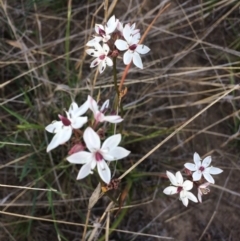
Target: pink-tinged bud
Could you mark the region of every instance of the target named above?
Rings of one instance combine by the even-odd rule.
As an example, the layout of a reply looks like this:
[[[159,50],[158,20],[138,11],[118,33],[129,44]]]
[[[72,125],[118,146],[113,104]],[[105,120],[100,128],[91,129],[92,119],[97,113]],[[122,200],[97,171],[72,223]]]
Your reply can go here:
[[[76,144],[72,147],[68,153],[70,155],[71,155],[77,152],[83,151],[85,148],[85,147],[82,143],[78,143]]]
[[[61,120],[64,126],[70,126],[71,125],[71,121],[67,118],[63,116],[59,115],[58,115],[60,120]]]

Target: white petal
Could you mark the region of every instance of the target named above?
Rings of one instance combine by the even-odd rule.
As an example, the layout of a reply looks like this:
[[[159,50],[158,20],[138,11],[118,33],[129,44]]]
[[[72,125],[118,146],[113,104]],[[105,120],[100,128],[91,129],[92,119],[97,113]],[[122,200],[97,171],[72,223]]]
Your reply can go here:
[[[150,50],[151,49],[144,45],[139,44],[141,45],[138,45],[135,51],[136,51],[141,54],[145,54],[149,52]]]
[[[90,96],[88,96],[89,107],[92,111],[94,114],[98,111],[98,106],[96,101]]]
[[[87,163],[91,161],[92,157],[93,154],[85,151],[82,151],[75,153],[71,155],[66,158],[70,163],[79,164],[83,164]]]
[[[189,192],[185,192],[186,197],[190,200],[197,203],[198,201],[196,197],[193,193]]]
[[[97,49],[87,49],[86,52],[87,54],[92,56],[93,57],[98,57],[99,55],[97,51],[95,50]]]
[[[97,162],[97,167],[99,175],[103,181],[107,184],[110,182],[111,178],[111,173],[109,168],[106,162],[104,161],[99,161],[101,162]]]
[[[72,102],[69,108],[69,111],[67,111],[71,114],[76,112],[78,108],[78,104],[77,106],[76,102]]]
[[[108,21],[105,28],[106,29],[106,33],[110,33],[114,32],[115,28],[116,29],[118,22],[119,21],[115,19],[115,15],[113,15]]]
[[[98,58],[97,58],[91,62],[90,67],[91,68],[93,68],[99,65],[99,64],[103,61]]]
[[[57,146],[66,142],[69,140],[72,134],[72,128],[70,127],[64,127],[62,130],[55,134],[55,135],[50,143],[47,148],[47,152],[48,152],[57,147]]]
[[[202,193],[199,189],[198,191],[198,199],[201,204],[202,202]]]
[[[124,120],[119,116],[118,115],[114,115],[112,116],[104,116],[103,121],[106,121],[112,123],[119,123]]]
[[[214,175],[222,173],[224,171],[222,169],[214,167],[211,166],[209,172],[209,173]]]
[[[133,53],[130,51],[126,51],[123,56],[123,61],[125,65],[131,64],[129,63],[131,62],[133,57]]]
[[[46,130],[51,133],[57,133],[57,132],[62,130],[63,126],[63,125],[62,121],[54,121],[54,122],[45,127],[45,131]]]
[[[130,25],[128,24],[126,24],[123,30],[123,35],[126,41],[129,43],[129,42],[131,38],[132,31]]]
[[[199,167],[201,166],[201,159],[198,153],[195,152],[193,158],[194,162],[198,168]]]
[[[112,149],[116,148],[119,144],[121,140],[121,134],[116,134],[114,135],[109,137],[103,142],[102,147],[101,149],[103,150],[107,149],[109,151]]]
[[[192,175],[193,179],[193,181],[199,181],[201,179],[202,175],[203,174],[199,171],[195,171]]]
[[[100,28],[101,30],[105,31],[103,25],[99,24],[95,24],[95,30],[98,35],[99,33]]]
[[[212,161],[211,156],[208,156],[205,158],[204,159],[202,162],[202,166],[206,167],[205,168],[209,166],[211,162]]]
[[[103,74],[104,69],[105,71],[106,65],[105,61],[101,61],[98,68],[101,75],[102,72]]]
[[[167,195],[172,195],[177,193],[177,187],[170,186],[166,188],[163,190],[163,193]]]
[[[191,163],[186,163],[185,162],[184,167],[191,171],[196,171],[197,169],[195,164]]]
[[[177,182],[175,175],[170,172],[166,171],[166,174],[172,184],[176,186],[178,185]]]
[[[84,131],[83,138],[87,147],[91,152],[94,151],[99,150],[100,148],[101,142],[100,144],[100,139],[97,133],[90,127],[89,127]]]
[[[119,39],[115,41],[115,46],[116,46],[118,50],[123,51],[127,50],[129,47],[128,43],[126,41]]]
[[[107,57],[106,56],[105,63],[109,66],[113,66],[113,62],[111,58]]]
[[[214,184],[215,182],[212,176],[208,173],[203,173],[203,175],[207,182],[208,181],[210,183]]]
[[[103,44],[103,51],[106,56],[108,55],[109,50],[109,46],[107,44]]]
[[[131,152],[126,149],[122,147],[117,147],[113,149],[107,154],[113,157],[113,160],[118,160],[124,158],[130,154],[130,153]],[[104,159],[109,161],[113,161],[110,159],[105,158],[105,155],[103,154]]]
[[[109,100],[106,100],[102,105],[100,109],[101,112],[105,110],[109,107]]]
[[[140,55],[136,52],[134,52],[133,55],[133,61],[134,65],[141,69],[143,69],[143,66],[142,61]]]
[[[188,191],[192,189],[193,187],[193,182],[188,180],[184,181],[183,185],[182,185],[184,190]]]
[[[183,179],[182,175],[180,171],[179,170],[176,174],[176,180],[178,185],[182,185],[183,183]]]
[[[86,163],[88,164],[83,165],[80,170],[77,177],[77,180],[82,179],[89,175],[91,172],[91,163]]]
[[[89,102],[87,99],[76,111],[74,114],[75,117],[81,116],[81,115],[85,114],[89,107]]]
[[[183,204],[183,205],[187,207],[189,202],[187,197],[185,196],[181,198],[180,198]]]
[[[104,122],[105,120],[104,119],[105,117],[103,113],[99,111],[98,110],[95,114],[94,112],[94,117],[97,122]]]
[[[79,129],[80,128],[87,122],[88,118],[86,117],[78,117],[76,118],[75,118],[71,125],[74,129]]]
[[[94,46],[102,40],[102,37],[98,36],[95,36],[94,39],[91,40],[87,42],[86,46],[91,47],[93,47]]]

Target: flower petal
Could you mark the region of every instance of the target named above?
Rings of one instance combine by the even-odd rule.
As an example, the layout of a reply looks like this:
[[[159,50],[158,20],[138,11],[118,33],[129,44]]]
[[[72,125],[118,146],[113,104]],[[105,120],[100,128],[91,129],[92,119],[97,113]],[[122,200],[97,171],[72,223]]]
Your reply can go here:
[[[176,179],[178,186],[183,184],[183,179],[182,175],[180,171],[179,170],[176,174]]]
[[[105,61],[101,61],[98,67],[98,69],[101,75],[102,72],[103,73],[106,67],[106,62]]]
[[[110,33],[114,32],[115,28],[116,29],[118,22],[119,21],[115,19],[115,15],[113,15],[108,21],[105,28],[106,29],[106,33]]]
[[[188,199],[192,201],[197,203],[198,201],[196,197],[193,193],[186,191],[185,194]]]
[[[77,177],[77,180],[82,179],[89,175],[91,172],[92,174],[91,167],[91,163],[86,163],[88,164],[83,165],[80,170]]]
[[[77,152],[71,155],[66,158],[70,163],[77,164],[84,164],[90,162],[92,158],[92,153],[91,153],[84,151],[79,151],[81,152]]]
[[[47,148],[47,152],[48,152],[57,147],[58,145],[63,144],[69,140],[72,134],[72,128],[70,127],[66,127],[62,128],[62,130],[55,134],[55,135],[50,143]]]
[[[201,193],[200,189],[198,189],[198,199],[201,204],[202,202],[202,191]]]
[[[136,49],[134,50],[141,54],[145,54],[149,52],[150,50],[151,49],[144,45],[139,44],[141,45],[138,45]]]
[[[92,47],[99,43],[102,39],[102,37],[100,36],[95,36],[94,39],[91,40],[87,42],[86,46],[91,47]]]
[[[182,186],[184,190],[188,191],[192,189],[193,187],[193,182],[188,180],[184,181],[184,182]]]
[[[172,195],[177,193],[177,187],[170,186],[166,188],[163,190],[163,193],[167,195]]]
[[[202,172],[198,171],[196,171],[192,174],[193,180],[194,181],[199,181],[200,180],[202,176]]]
[[[201,166],[201,159],[198,153],[195,152],[193,158],[194,162],[198,168],[199,167]]]
[[[115,41],[115,46],[116,46],[118,50],[123,51],[127,50],[129,47],[128,43],[126,41],[119,39]]]
[[[211,156],[208,156],[205,158],[204,159],[202,162],[202,166],[206,167],[205,168],[209,166],[211,162],[212,161]]]
[[[72,102],[69,108],[69,111],[67,111],[71,114],[77,111],[78,107],[77,103],[76,102]]]
[[[208,181],[210,183],[214,184],[215,182],[212,176],[208,173],[203,173],[203,175],[207,182]]]
[[[119,123],[124,120],[119,116],[117,115],[113,115],[111,116],[104,116],[104,117],[102,121],[106,121],[112,123]]]
[[[121,134],[117,134],[113,135],[109,137],[103,142],[102,147],[101,149],[103,150],[107,149],[109,151],[117,147],[121,141]]]
[[[111,58],[107,57],[106,56],[105,63],[109,66],[113,66],[113,62]]]
[[[84,130],[83,138],[87,147],[91,152],[100,149],[100,145],[101,145],[100,139],[98,135],[91,127],[87,127],[85,131]]]
[[[98,110],[98,106],[96,101],[95,101],[89,94],[87,102],[88,100],[89,103],[89,107],[94,114],[95,116],[95,114]]]
[[[111,179],[111,172],[106,162],[103,160],[104,161],[97,162],[97,167],[99,175],[103,181],[107,184],[109,184],[109,183]]]
[[[131,62],[133,57],[133,53],[130,51],[126,51],[123,56],[123,61],[125,65],[131,64],[129,63]]]
[[[183,204],[183,205],[187,207],[189,202],[187,197],[185,196],[181,198],[180,198]]]
[[[209,170],[209,173],[214,175],[222,173],[224,171],[221,169],[216,167],[212,167],[212,165]]]
[[[63,125],[62,121],[55,121],[53,122],[47,126],[45,127],[45,131],[46,130],[51,133],[57,133],[59,130],[60,132],[63,127]]]
[[[93,57],[98,57],[99,55],[96,49],[87,49],[86,52],[87,54],[92,56]]]
[[[173,185],[178,186],[176,177],[175,176],[175,175],[168,171],[166,171],[166,174],[170,181]]]
[[[74,116],[76,117],[80,116],[86,113],[89,107],[89,101],[87,100],[75,111]]]
[[[191,163],[186,163],[185,162],[184,167],[191,171],[196,171],[197,169],[195,164]]]
[[[101,112],[106,111],[104,110],[108,109],[109,105],[109,99],[105,101],[102,105],[100,109]]]
[[[133,61],[134,65],[141,69],[143,69],[143,66],[142,61],[140,55],[136,52],[134,52],[133,55]]]
[[[86,117],[78,117],[76,118],[75,118],[71,125],[74,129],[79,129],[80,128],[87,122],[88,118]]]
[[[124,158],[130,154],[130,153],[131,152],[126,149],[122,147],[117,147],[115,148],[109,151],[111,152],[107,153],[107,156],[106,156],[103,154],[104,159],[108,161],[117,160]],[[108,158],[108,156],[112,157],[113,158]]]
[[[90,67],[91,68],[93,68],[99,65],[102,61],[98,58],[97,58],[91,62]]]

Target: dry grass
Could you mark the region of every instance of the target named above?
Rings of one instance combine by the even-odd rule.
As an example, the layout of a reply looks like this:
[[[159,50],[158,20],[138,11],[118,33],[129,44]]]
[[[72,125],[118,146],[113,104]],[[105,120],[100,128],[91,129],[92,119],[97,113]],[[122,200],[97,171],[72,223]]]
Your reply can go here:
[[[239,167],[239,73],[240,40],[239,14],[240,2],[235,0],[143,1],[70,1],[50,0],[40,1],[0,0],[0,61],[1,71],[0,84],[1,144],[0,161],[0,240],[22,241],[29,240],[82,240],[86,233],[87,240],[187,240],[238,240],[240,235],[239,226]],[[91,36],[94,23],[103,21],[107,15],[115,14],[120,20],[136,22],[142,33],[150,28],[143,42],[151,48],[151,53],[143,58],[144,70],[140,70],[132,66],[127,74],[124,84],[129,90],[123,100],[124,114],[124,123],[123,130],[125,147],[131,150],[131,156],[114,167],[115,176],[123,179],[119,189],[109,193],[114,199],[122,192],[122,210],[106,194],[95,203],[90,197],[98,185],[98,181],[92,176],[80,181],[75,180],[78,168],[66,162],[67,145],[48,154],[44,151],[52,136],[46,134],[44,128],[74,99],[80,104],[90,92],[94,96],[100,95],[102,100],[109,98],[113,100],[115,91],[110,67],[101,75],[97,75],[95,70],[89,68],[91,59],[85,55],[85,44]],[[224,173],[216,177],[217,186],[211,186],[211,193],[205,197],[202,205],[191,203],[187,209],[175,197],[166,197],[161,191],[169,184],[164,175],[166,170],[174,172],[182,169],[185,162],[192,160],[192,156],[195,151],[202,156],[211,155],[215,166],[222,168]],[[117,78],[119,83],[126,67],[119,61]],[[171,3],[157,18],[153,25],[150,24],[162,8]],[[89,198],[93,207],[89,211]],[[108,3],[108,8],[104,9],[104,4]]]

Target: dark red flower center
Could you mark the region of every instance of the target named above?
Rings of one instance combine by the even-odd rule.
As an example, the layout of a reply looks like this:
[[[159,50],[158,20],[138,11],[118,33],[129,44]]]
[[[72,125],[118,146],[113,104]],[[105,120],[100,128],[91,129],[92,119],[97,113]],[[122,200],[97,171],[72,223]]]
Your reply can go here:
[[[132,51],[133,51],[138,47],[136,46],[138,45],[134,44],[130,46],[129,45],[129,49]]]
[[[100,55],[99,58],[100,60],[104,60],[106,56],[103,54],[104,55]]]
[[[205,169],[202,165],[199,169],[202,173]]]
[[[103,37],[104,35],[105,37],[106,33],[103,29],[99,28],[99,35]]]
[[[96,161],[102,161],[103,157],[101,153],[97,152],[96,151],[95,156]]]
[[[180,193],[183,189],[183,187],[178,187],[177,189],[177,193]]]
[[[70,126],[71,125],[71,121],[67,118],[63,116],[59,115],[59,117],[62,122],[64,126]]]

